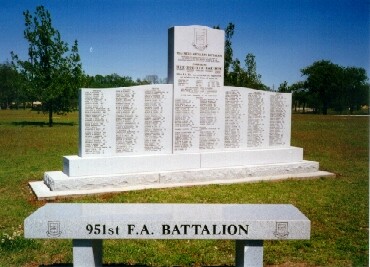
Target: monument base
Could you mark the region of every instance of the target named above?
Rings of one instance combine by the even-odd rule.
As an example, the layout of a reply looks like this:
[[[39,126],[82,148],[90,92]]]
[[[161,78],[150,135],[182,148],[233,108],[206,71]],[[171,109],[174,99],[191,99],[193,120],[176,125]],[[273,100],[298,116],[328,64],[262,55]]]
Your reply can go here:
[[[303,148],[288,146],[290,147],[278,147],[258,149],[232,150],[226,151],[204,152],[199,153],[153,154],[125,156],[98,156],[90,157],[68,156],[63,157],[63,173],[70,177],[106,175],[141,173],[156,173],[168,171],[178,171],[202,169],[259,165],[279,163],[299,162],[303,160]]]
[[[332,173],[320,171],[318,162],[304,160],[297,162],[243,166],[197,169],[177,171],[150,172],[112,175],[97,175],[74,177],[70,177],[60,171],[46,172],[44,176],[44,181],[36,182],[30,182],[30,186],[38,199],[51,199],[66,196],[81,195],[103,193],[128,191],[155,188],[163,188],[198,185],[221,184],[242,183],[263,181],[278,180],[293,178],[301,179],[330,176],[334,176]]]

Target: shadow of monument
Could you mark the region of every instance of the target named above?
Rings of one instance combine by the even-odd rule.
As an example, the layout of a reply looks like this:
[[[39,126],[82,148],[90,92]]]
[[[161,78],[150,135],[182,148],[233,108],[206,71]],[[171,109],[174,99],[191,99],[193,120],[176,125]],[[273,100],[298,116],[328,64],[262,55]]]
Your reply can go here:
[[[47,126],[48,128],[49,124],[47,122],[29,121],[22,121],[18,122],[12,122],[12,125],[19,126],[23,126],[21,127],[28,126],[37,126],[42,127]],[[77,125],[73,122],[54,122],[53,125],[56,126],[58,125],[63,126],[72,126]]]

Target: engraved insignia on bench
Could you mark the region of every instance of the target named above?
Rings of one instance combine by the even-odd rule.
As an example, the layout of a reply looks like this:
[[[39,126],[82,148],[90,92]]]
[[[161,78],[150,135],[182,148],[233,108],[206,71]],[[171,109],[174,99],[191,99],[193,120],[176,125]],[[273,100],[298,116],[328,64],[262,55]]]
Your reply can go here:
[[[276,222],[276,228],[274,234],[277,238],[285,238],[289,235],[288,228],[288,222]]]
[[[60,230],[60,222],[58,221],[48,221],[48,228],[47,235],[50,237],[58,237],[60,236],[62,232]]]

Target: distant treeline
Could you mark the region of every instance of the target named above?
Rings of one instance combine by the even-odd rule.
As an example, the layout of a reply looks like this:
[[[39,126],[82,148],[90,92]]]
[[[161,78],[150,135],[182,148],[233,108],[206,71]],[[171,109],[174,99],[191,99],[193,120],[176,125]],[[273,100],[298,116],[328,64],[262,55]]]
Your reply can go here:
[[[144,84],[148,84],[149,82],[145,80],[142,80],[138,79],[135,81],[130,77],[129,76],[125,76],[123,77],[119,75],[114,73],[114,74],[104,76],[102,75],[89,76],[89,75],[84,76],[83,81],[83,83],[84,87],[89,88],[100,88],[121,87],[126,87]]]

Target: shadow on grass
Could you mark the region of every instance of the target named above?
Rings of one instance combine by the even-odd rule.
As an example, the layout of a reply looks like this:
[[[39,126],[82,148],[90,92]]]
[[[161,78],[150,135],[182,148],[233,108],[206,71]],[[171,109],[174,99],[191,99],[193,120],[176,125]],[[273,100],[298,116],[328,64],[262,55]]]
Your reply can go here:
[[[104,264],[101,266],[106,267],[130,267],[150,267],[147,265],[134,265],[118,264]],[[59,264],[45,265],[41,265],[38,267],[73,267],[73,264],[57,263]]]
[[[34,126],[47,127],[50,125],[46,122],[28,121],[23,121],[19,122],[12,122],[12,125],[19,126],[23,126],[21,127],[28,126]],[[54,121],[53,126],[73,126],[76,124],[73,122],[55,122]]]
[[[150,265],[144,265],[138,264],[134,265],[118,264],[104,264],[101,266],[106,267],[150,267]],[[59,264],[45,265],[41,265],[38,267],[72,267],[73,265],[74,264],[70,264],[58,263]],[[218,266],[201,266],[204,267],[231,267],[233,266],[225,265],[222,265]],[[178,265],[174,265],[174,267],[176,266]]]

